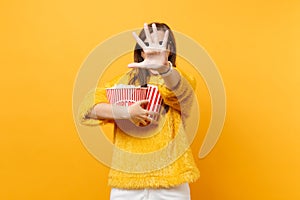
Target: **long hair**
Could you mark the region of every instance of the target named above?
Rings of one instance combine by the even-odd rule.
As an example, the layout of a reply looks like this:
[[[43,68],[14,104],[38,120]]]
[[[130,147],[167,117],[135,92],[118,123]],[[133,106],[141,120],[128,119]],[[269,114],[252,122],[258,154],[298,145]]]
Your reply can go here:
[[[173,67],[176,67],[176,45],[174,36],[172,31],[169,26],[164,23],[153,22],[148,24],[148,27],[151,34],[153,31],[152,27],[152,23],[155,23],[158,31],[164,31],[169,30],[169,35],[167,43],[167,48],[170,47],[170,53],[168,57],[168,61],[170,61],[173,65]],[[138,84],[143,85],[147,84],[149,76],[150,76],[149,71],[145,69],[138,68],[134,69],[130,72],[130,79],[129,84],[135,85]],[[137,42],[134,49],[134,62],[141,62],[144,60],[141,54],[143,50]],[[143,42],[144,40],[145,42],[146,36],[143,28],[139,34],[139,36]]]

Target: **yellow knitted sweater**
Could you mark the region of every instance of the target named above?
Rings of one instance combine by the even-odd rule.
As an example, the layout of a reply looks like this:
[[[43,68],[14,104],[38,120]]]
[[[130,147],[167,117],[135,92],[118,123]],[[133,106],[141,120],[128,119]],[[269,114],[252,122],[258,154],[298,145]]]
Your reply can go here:
[[[91,110],[94,105],[98,103],[109,103],[104,89],[118,84],[127,84],[130,78],[128,73],[109,82],[102,88],[97,88],[94,94],[94,101],[86,100],[79,115],[81,124],[92,126],[95,125],[101,125],[107,123],[114,123],[114,142],[115,148],[112,160],[112,165],[109,174],[108,185],[116,188],[131,189],[154,188],[166,188],[178,185],[183,183],[196,181],[200,175],[199,171],[196,165],[184,131],[184,123],[188,115],[191,104],[193,100],[193,89],[195,86],[195,81],[191,77],[186,75],[176,68],[173,70],[178,70],[182,77],[177,86],[172,91],[165,87],[163,79],[159,76],[151,76],[148,84],[157,85],[164,102],[168,107],[167,112],[163,113],[159,121],[159,125],[154,127],[139,129],[139,131],[148,132],[152,133],[146,137],[135,137],[125,132],[118,124],[123,122],[119,122],[112,120],[98,120],[86,118],[87,113]]]

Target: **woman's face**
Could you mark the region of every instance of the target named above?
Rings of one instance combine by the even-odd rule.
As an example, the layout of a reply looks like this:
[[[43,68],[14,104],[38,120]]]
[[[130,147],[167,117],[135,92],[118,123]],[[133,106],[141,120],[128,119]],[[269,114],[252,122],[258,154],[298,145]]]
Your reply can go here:
[[[157,31],[158,39],[159,43],[162,44],[162,40],[163,42],[165,32],[161,30],[159,30]],[[148,45],[149,45],[149,43],[147,37],[144,41],[145,44]],[[168,57],[170,53],[170,51],[169,46],[167,46],[168,52],[167,50]],[[141,55],[143,58],[144,60],[145,58],[145,56],[143,51],[142,50]],[[151,33],[151,37],[154,38],[154,33]]]

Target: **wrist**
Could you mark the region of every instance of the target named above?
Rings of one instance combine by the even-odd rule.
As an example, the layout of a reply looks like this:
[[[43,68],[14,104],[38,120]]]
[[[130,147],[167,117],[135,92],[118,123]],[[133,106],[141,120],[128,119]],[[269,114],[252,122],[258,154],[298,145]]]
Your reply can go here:
[[[160,68],[156,69],[156,71],[160,74],[164,73],[168,71],[170,67],[169,61],[167,61],[167,62],[163,64]]]
[[[128,106],[121,106],[113,104],[112,106],[112,110],[113,118],[116,119],[130,119],[131,117],[129,111]]]
[[[168,76],[172,73],[173,67],[172,63],[169,61],[168,62],[168,66],[167,70],[161,72],[160,70],[159,73],[162,77],[164,77]]]

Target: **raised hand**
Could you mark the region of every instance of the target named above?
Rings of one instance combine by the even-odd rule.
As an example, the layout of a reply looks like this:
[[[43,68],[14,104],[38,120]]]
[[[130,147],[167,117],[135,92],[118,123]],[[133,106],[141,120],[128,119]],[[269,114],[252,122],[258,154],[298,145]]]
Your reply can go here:
[[[152,24],[153,33],[151,35],[147,24],[145,23],[144,25],[144,29],[146,37],[147,43],[146,41],[142,41],[134,31],[133,35],[136,41],[140,46],[143,49],[144,61],[143,61],[139,63],[130,63],[127,67],[134,68],[143,68],[160,72],[166,71],[167,68],[168,70],[168,59],[169,51],[167,48],[168,39],[169,35],[169,31],[167,29],[164,33],[163,39],[161,43],[159,40],[160,34],[159,36],[158,32],[157,28],[155,24]],[[148,43],[148,45],[145,44]]]

